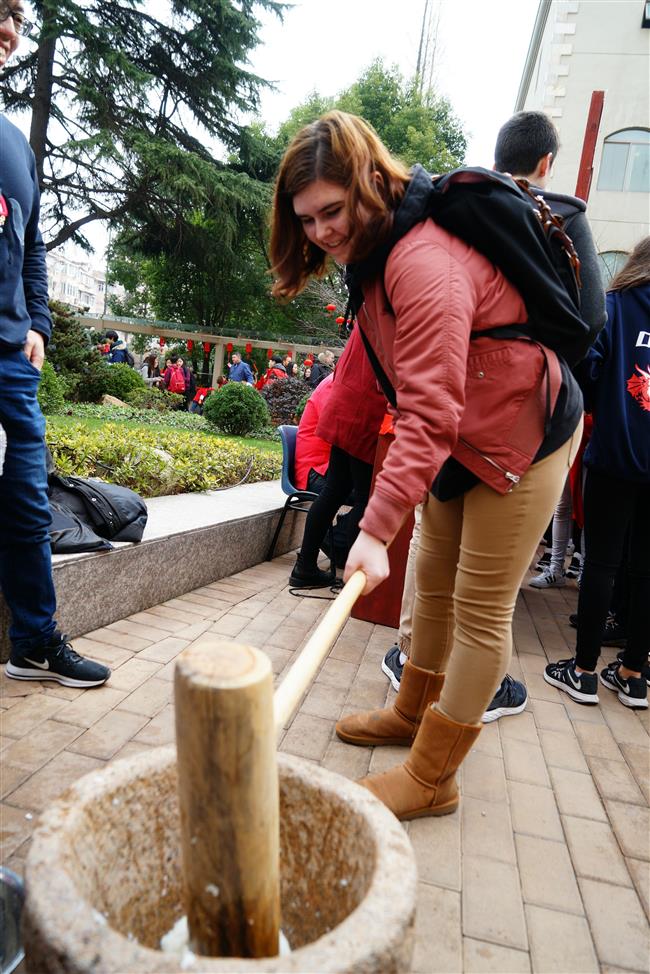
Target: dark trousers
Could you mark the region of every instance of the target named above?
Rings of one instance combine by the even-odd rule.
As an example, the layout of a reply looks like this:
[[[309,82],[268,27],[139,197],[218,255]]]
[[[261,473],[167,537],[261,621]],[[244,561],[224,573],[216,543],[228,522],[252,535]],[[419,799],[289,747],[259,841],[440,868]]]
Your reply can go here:
[[[578,667],[589,671],[596,668],[616,574],[626,552],[626,538],[629,530],[628,554],[629,603],[627,625],[627,643],[623,663],[628,668],[639,673],[645,664],[650,650],[650,630],[647,611],[650,604],[650,566],[648,556],[650,548],[650,484],[641,484],[625,481],[589,468],[586,479],[584,500],[585,518],[585,560],[579,595],[576,661]]]
[[[52,574],[49,529],[51,520],[48,500],[44,434],[45,422],[37,401],[37,395],[40,373],[28,360],[22,351],[0,353],[0,423],[5,430],[7,441],[6,455],[0,481],[0,586],[12,617],[9,634],[13,646],[21,652],[40,647],[51,638],[56,628],[54,618],[56,603]]]
[[[348,540],[350,547],[359,532],[359,523],[369,499],[372,476],[372,465],[356,459],[338,447],[332,447],[329,464],[323,489],[318,499],[314,501],[307,516],[300,555],[301,564],[308,569],[316,567],[320,546],[339,508],[348,501],[350,493],[354,491],[353,504],[347,526]]]

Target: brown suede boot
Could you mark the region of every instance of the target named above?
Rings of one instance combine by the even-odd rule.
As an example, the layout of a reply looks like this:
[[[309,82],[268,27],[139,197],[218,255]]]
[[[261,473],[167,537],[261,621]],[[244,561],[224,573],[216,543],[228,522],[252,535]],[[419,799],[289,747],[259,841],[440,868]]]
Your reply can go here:
[[[444,673],[435,673],[416,666],[408,660],[404,665],[398,694],[394,704],[389,708],[373,710],[351,715],[340,720],[336,725],[336,732],[339,738],[347,743],[364,746],[383,745],[394,745],[411,746],[414,740],[423,715],[428,706],[439,699],[444,679]]]
[[[482,729],[482,725],[466,725],[457,723],[429,707],[425,713],[411,751],[405,763],[381,774],[368,776],[359,782],[377,797],[401,820],[449,814],[457,809],[459,798],[455,775],[458,768]]]

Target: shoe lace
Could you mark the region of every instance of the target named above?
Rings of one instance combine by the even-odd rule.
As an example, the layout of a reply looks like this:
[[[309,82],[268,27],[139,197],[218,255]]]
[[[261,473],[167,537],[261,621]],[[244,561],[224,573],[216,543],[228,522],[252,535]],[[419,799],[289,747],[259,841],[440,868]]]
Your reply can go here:
[[[73,648],[67,637],[65,634],[61,636],[61,642],[59,646],[54,652],[54,656],[66,663],[77,663],[82,661],[83,657],[78,654]]]

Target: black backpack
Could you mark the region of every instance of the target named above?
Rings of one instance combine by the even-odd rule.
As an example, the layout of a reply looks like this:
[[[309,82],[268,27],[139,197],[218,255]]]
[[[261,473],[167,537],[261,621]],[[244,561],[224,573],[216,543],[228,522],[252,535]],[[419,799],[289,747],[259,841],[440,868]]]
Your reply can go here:
[[[466,167],[433,179],[428,213],[439,225],[472,246],[490,260],[518,290],[527,306],[528,322],[523,326],[517,326],[521,333],[556,351],[571,367],[583,358],[595,337],[580,315],[580,261],[570,238],[564,230],[563,218],[553,213],[542,195],[534,192],[525,179],[515,180],[509,175],[476,167]]]
[[[135,365],[135,359],[131,352],[127,348],[125,351],[126,362],[132,369]]]

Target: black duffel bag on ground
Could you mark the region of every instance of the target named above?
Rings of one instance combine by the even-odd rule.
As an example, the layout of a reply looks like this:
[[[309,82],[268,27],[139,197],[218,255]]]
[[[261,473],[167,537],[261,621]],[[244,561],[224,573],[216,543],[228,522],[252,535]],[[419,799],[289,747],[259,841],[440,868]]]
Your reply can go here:
[[[48,493],[51,501],[60,509],[66,509],[74,514],[96,534],[102,538],[119,542],[141,542],[147,520],[148,515],[145,502],[139,495],[127,488],[102,481],[71,476],[64,476],[51,472],[48,476]]]
[[[50,498],[50,509],[52,520],[49,531],[52,552],[56,554],[69,554],[113,549],[113,545],[105,539],[99,536],[73,511],[64,506],[62,507]]]

